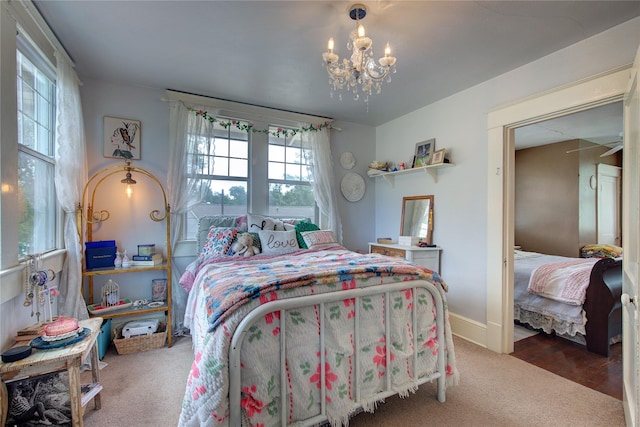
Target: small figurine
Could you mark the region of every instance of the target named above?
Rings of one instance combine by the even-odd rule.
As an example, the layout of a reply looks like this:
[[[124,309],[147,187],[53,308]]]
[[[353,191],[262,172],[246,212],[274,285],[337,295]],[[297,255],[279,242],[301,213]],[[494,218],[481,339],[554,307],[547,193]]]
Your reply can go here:
[[[124,253],[122,259],[122,268],[129,268],[131,265],[131,263],[126,250],[124,250]]]
[[[120,252],[116,251],[116,256],[114,260],[114,267],[117,268],[123,267],[122,266],[123,260],[122,255]]]

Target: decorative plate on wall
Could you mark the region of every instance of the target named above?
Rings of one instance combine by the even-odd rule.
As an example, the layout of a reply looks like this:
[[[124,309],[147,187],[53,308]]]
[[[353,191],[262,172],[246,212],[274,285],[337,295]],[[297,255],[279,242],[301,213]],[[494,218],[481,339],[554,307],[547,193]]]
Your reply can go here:
[[[356,162],[354,155],[350,152],[345,152],[341,154],[340,159],[340,163],[343,168],[347,170],[351,169],[355,166]]]
[[[352,202],[356,202],[360,200],[363,196],[365,191],[365,182],[363,178],[358,174],[353,172],[349,172],[342,178],[341,183],[341,191],[343,195],[348,201]]]

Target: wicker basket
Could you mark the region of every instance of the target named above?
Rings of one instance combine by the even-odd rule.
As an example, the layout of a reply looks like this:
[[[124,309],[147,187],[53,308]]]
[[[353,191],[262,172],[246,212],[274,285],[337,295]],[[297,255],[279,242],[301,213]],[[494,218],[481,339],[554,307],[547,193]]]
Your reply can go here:
[[[166,323],[160,323],[157,332],[150,335],[143,335],[127,338],[122,338],[122,328],[114,329],[114,334],[115,338],[113,340],[119,355],[123,355],[146,351],[163,347],[165,344],[167,336]]]

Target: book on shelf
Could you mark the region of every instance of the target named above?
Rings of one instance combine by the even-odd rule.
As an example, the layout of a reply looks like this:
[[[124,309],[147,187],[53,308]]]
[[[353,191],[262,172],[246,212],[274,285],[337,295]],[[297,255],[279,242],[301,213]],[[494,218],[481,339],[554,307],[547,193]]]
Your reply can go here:
[[[150,261],[160,259],[162,259],[162,254],[158,253],[154,253],[156,254],[144,255],[133,255],[130,260],[137,261]]]
[[[132,257],[131,264],[133,266],[149,266],[158,265],[163,262],[163,258],[162,254],[156,254],[152,255],[135,255]]]
[[[102,385],[95,383],[88,384],[81,384],[81,405],[84,406],[103,389]]]

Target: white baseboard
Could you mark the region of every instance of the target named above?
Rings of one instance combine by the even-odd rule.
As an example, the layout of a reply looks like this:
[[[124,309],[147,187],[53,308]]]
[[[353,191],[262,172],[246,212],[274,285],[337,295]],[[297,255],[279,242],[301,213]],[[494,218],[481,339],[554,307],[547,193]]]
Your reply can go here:
[[[487,347],[487,326],[481,323],[453,313],[449,314],[452,333],[457,336],[485,348]]]

